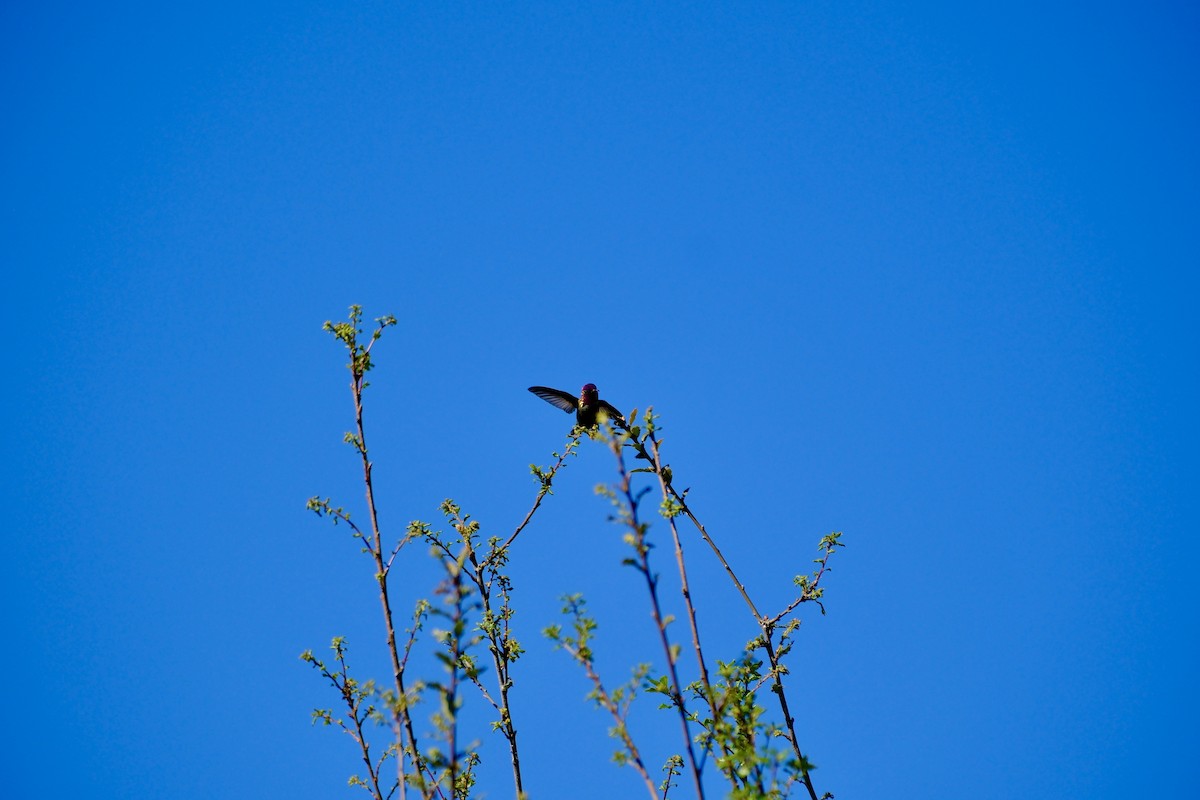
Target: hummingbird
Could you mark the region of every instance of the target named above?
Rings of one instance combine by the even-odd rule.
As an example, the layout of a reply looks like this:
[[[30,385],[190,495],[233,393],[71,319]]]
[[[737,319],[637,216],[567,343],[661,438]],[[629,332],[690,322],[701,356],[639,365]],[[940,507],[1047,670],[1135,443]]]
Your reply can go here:
[[[593,427],[600,421],[610,417],[623,425],[625,421],[623,415],[613,406],[600,398],[595,384],[589,383],[583,386],[577,398],[568,392],[543,386],[531,386],[528,390],[544,400],[567,413],[575,412],[576,422],[581,427]]]

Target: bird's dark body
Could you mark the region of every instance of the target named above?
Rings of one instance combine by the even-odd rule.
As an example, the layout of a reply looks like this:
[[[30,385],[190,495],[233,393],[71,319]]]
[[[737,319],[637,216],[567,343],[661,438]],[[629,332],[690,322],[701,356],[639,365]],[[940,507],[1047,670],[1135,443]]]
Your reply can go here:
[[[575,412],[577,424],[584,427],[593,427],[604,418],[610,417],[622,423],[624,422],[623,415],[613,406],[600,398],[595,384],[586,384],[581,390],[579,397],[575,397],[564,391],[542,386],[531,386],[528,390],[566,413]]]
[[[590,427],[597,424],[598,417],[601,407],[600,403],[588,404],[580,403],[576,413],[576,418],[577,424],[586,427]]]

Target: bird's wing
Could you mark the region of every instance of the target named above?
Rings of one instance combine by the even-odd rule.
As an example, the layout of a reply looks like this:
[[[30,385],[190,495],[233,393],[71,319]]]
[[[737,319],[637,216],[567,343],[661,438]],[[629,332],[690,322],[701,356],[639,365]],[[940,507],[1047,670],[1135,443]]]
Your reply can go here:
[[[618,420],[621,424],[625,424],[625,420],[620,411],[606,401],[600,400],[600,408],[610,416]]]
[[[568,413],[572,413],[576,411],[578,407],[578,403],[575,397],[571,394],[567,392],[543,386],[531,386],[528,390],[552,405]]]

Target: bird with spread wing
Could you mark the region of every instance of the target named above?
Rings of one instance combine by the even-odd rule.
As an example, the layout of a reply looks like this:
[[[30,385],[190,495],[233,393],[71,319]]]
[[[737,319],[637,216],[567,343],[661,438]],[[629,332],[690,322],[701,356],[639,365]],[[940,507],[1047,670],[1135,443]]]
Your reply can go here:
[[[568,413],[574,412],[576,416],[576,423],[583,427],[592,427],[608,418],[612,418],[623,426],[626,422],[620,411],[606,401],[600,399],[597,387],[592,382],[583,386],[578,398],[565,391],[542,386],[531,386],[528,390],[552,405]]]

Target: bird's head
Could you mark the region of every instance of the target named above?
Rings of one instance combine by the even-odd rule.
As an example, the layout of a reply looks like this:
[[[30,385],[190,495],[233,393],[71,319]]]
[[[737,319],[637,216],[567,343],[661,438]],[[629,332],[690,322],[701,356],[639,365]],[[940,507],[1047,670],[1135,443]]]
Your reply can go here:
[[[580,398],[585,404],[589,404],[598,399],[598,390],[595,384],[589,383],[583,386],[580,393]]]

